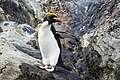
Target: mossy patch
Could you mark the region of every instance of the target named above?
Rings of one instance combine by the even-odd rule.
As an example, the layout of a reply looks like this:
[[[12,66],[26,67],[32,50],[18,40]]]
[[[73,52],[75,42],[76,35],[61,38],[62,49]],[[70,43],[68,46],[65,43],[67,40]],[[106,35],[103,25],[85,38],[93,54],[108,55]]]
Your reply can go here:
[[[114,71],[114,70],[111,66],[110,68],[107,64],[107,66],[103,67],[103,73],[106,78],[105,80],[109,80],[109,78]]]
[[[120,80],[120,64],[116,69],[114,73],[115,75],[115,80]]]

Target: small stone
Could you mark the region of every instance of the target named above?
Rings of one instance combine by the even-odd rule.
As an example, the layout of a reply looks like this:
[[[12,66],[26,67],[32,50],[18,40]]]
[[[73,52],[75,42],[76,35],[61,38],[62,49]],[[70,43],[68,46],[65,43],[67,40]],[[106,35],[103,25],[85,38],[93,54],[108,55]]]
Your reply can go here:
[[[8,26],[9,24],[10,23],[5,23],[4,26]]]
[[[0,56],[2,54],[0,51]]]
[[[76,61],[78,62],[76,63],[75,64],[76,68],[82,71],[85,71],[87,68],[85,62],[82,61],[82,59],[80,59]]]

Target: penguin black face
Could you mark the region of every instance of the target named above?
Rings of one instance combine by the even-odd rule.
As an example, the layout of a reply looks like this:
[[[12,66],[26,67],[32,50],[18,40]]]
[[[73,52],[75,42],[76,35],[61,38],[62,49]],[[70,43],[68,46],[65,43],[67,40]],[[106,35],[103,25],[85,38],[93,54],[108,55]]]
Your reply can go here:
[[[48,13],[44,19],[43,22],[46,21],[50,22],[48,23],[51,24],[57,22],[61,22],[57,17],[57,15],[53,13]]]

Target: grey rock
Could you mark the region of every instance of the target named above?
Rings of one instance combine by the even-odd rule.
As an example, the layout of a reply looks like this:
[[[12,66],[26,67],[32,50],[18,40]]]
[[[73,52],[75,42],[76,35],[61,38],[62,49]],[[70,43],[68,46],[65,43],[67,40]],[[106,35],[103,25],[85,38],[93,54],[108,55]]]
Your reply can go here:
[[[41,3],[37,3],[39,2],[35,0],[34,1],[28,0],[19,0],[21,1],[15,0],[0,0],[0,6],[3,10],[6,16],[4,17],[7,19],[2,18],[2,21],[7,21],[5,20],[9,21],[13,21],[15,22],[22,23],[20,24],[26,23],[32,26],[32,27],[36,27],[38,20],[42,20],[43,18],[43,13],[45,12],[41,12],[44,10],[42,10],[43,6],[42,8],[43,4],[41,0]]]
[[[80,70],[81,72],[86,71],[87,67],[85,66],[87,66],[85,62],[79,59],[75,64],[76,68]]]
[[[15,80],[38,80],[43,79],[58,80],[83,80],[79,78],[80,77],[76,75],[72,73],[71,73],[68,71],[58,67],[53,73],[46,72],[45,70],[41,70],[38,66],[34,65],[33,66],[29,64],[23,63],[24,64],[20,65],[20,70],[21,68],[22,75],[21,75]]]
[[[38,64],[41,65],[41,61],[38,59],[41,59],[40,52],[38,46],[36,46],[37,42],[37,38],[33,34],[38,31],[37,30],[30,27],[35,27],[40,19],[41,23],[42,20],[45,12],[51,11],[54,12],[54,8],[53,10],[49,10],[48,2],[41,0],[40,2],[37,0],[20,0],[22,2],[18,2],[19,0],[0,0],[0,5],[2,14],[0,16],[1,21],[11,20],[19,23],[11,22],[5,22],[0,25],[2,31],[0,31],[0,66],[0,78],[3,80],[14,80],[12,79],[21,80],[28,80],[26,79],[33,80],[45,79],[60,80],[82,80],[80,79],[87,80],[119,80],[120,64],[120,13],[120,9],[119,0],[69,0],[63,1],[65,0],[59,1],[61,0],[50,0],[57,6],[54,6],[55,10],[60,14],[60,10],[56,8],[60,7],[67,15],[68,13],[68,23],[65,25],[59,25],[61,27],[55,28],[62,31],[65,30],[73,35],[81,41],[81,42],[77,43],[77,42],[70,39],[69,39],[67,44],[68,48],[63,50],[62,56],[64,64],[70,67],[72,70],[71,72],[66,70],[62,68],[57,67],[55,72],[53,73],[49,73],[44,70],[42,70],[38,68]],[[63,27],[65,28],[59,28]],[[66,27],[67,24],[67,29]]]
[[[33,64],[42,64],[38,62],[41,62],[40,59],[37,59],[40,55],[40,52],[36,50],[32,47],[29,45],[27,45],[27,41],[31,40],[30,39],[30,35],[23,31],[22,32],[22,27],[18,27],[20,28],[16,27],[19,26],[17,23],[13,22],[4,22],[0,24],[0,25],[3,30],[2,34],[1,32],[0,35],[0,54],[1,52],[0,57],[0,79],[3,80],[14,80],[21,74],[19,66],[24,62],[24,63]],[[33,55],[37,54],[39,55],[37,55],[38,57],[36,58],[33,57],[37,57]],[[21,47],[21,49],[18,48],[20,47],[16,47],[16,45]],[[29,51],[28,52],[24,52],[23,50]],[[28,38],[28,36],[26,35],[28,35],[29,35],[29,40]],[[27,53],[29,52],[29,56]],[[26,36],[27,36],[27,37],[24,37]],[[34,51],[32,51],[33,49]],[[32,53],[34,52],[34,54]],[[32,38],[32,35],[31,36]]]

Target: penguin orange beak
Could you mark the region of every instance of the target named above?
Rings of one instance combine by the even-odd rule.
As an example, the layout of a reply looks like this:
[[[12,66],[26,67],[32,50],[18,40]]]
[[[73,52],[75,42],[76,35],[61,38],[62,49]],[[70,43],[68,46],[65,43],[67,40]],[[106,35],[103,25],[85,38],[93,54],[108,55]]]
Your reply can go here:
[[[62,20],[56,17],[54,18],[55,22],[58,22],[62,23]]]

